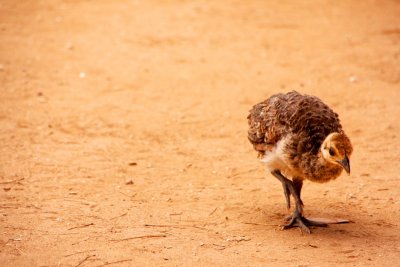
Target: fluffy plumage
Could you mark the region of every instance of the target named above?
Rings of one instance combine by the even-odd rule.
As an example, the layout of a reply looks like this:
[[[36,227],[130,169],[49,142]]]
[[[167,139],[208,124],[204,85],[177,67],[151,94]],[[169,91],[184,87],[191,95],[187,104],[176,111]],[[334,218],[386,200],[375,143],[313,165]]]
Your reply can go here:
[[[277,94],[254,106],[250,111],[248,118],[249,129],[248,134],[248,139],[273,175],[277,177],[283,183],[288,204],[290,207],[290,200],[288,196],[298,194],[298,202],[302,204],[300,197],[302,183],[305,179],[316,182],[325,182],[338,177],[344,169],[350,173],[349,158],[353,149],[349,139],[343,130],[337,113],[315,96],[303,95],[297,92],[293,91],[285,94]],[[294,185],[296,193],[290,192]],[[302,211],[301,206],[299,212],[302,219]]]
[[[307,179],[318,182],[324,182],[339,176],[343,168],[340,165],[334,164],[321,160],[322,154],[320,149],[323,142],[330,133],[340,133],[335,138],[340,146],[341,153],[346,153],[349,157],[352,152],[352,147],[350,141],[343,131],[338,114],[336,113],[318,98],[313,96],[299,94],[298,92],[293,91],[286,94],[277,94],[258,104],[252,108],[248,117],[249,128],[248,133],[248,138],[253,145],[255,149],[273,171],[275,165],[285,165],[280,166],[287,175],[301,179]]]

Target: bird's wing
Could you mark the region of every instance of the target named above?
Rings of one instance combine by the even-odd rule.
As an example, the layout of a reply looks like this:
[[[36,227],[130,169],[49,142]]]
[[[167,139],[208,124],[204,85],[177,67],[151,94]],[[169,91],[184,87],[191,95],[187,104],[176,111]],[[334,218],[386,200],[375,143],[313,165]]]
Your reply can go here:
[[[266,151],[270,151],[281,138],[285,131],[285,114],[281,111],[286,107],[285,94],[277,94],[254,106],[250,111],[248,118],[249,129],[248,132],[248,138],[256,150],[262,154]]]
[[[296,151],[317,153],[320,146],[327,135],[332,132],[341,132],[342,128],[337,114],[318,98],[313,96],[303,95],[293,91],[286,94],[277,94],[254,106],[250,111],[248,118],[249,127],[248,134],[248,138],[253,145],[255,149],[261,153],[272,149],[277,142],[283,138],[286,134],[293,134],[299,142],[292,144],[297,146]]]

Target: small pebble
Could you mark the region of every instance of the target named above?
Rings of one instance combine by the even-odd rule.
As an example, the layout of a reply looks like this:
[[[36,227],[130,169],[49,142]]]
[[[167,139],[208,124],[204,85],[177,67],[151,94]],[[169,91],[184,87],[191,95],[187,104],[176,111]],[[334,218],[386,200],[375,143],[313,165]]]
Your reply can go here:
[[[128,179],[125,183],[127,185],[133,185],[134,183],[132,179]]]
[[[350,76],[349,78],[349,82],[352,83],[358,82],[357,81],[357,77],[355,76]]]

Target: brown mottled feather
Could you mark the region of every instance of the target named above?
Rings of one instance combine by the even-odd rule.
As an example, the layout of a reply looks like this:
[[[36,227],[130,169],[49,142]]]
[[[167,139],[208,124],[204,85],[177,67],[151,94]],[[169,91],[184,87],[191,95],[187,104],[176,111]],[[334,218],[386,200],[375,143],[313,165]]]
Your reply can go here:
[[[298,144],[300,150],[297,152],[307,152],[311,150],[316,154],[323,141],[328,134],[332,132],[341,132],[342,128],[337,114],[325,104],[317,97],[299,94],[298,92],[293,91],[286,94],[277,94],[254,106],[250,111],[248,118],[249,127],[248,138],[253,145],[275,145],[285,134],[299,134],[303,136],[302,142]],[[263,154],[263,150],[257,150]]]
[[[321,165],[319,156],[321,144],[329,134],[335,132],[343,134],[344,138],[348,140],[342,129],[338,115],[330,108],[318,98],[314,96],[304,95],[294,91],[284,94],[277,94],[254,106],[250,111],[248,118],[249,127],[248,134],[248,139],[261,156],[275,149],[278,142],[284,139],[291,139],[285,144],[284,153],[287,160],[286,164],[304,179],[314,180],[319,182],[335,178],[341,173],[342,167],[335,165]],[[348,141],[350,148],[351,146],[350,141]]]

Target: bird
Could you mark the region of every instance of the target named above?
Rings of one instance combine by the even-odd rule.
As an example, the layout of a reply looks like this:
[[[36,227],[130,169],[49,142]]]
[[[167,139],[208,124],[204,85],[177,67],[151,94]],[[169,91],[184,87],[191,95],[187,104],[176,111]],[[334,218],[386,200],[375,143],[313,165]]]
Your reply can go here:
[[[298,226],[303,233],[311,233],[310,227],[326,226],[330,223],[334,223],[334,220],[319,220],[307,219],[304,215],[303,204],[301,193],[304,181],[323,183],[333,180],[340,176],[343,170],[350,174],[350,157],[353,151],[351,141],[344,131],[338,115],[318,97],[291,91],[291,92],[274,94],[267,99],[253,106],[247,118],[249,127],[248,132],[248,139],[253,146],[262,162],[266,164],[268,171],[282,183],[285,198],[288,211],[291,206],[290,200],[292,196],[296,204],[294,211],[286,220],[286,224],[282,225],[282,229],[289,229]],[[344,220],[336,223],[349,222]]]

